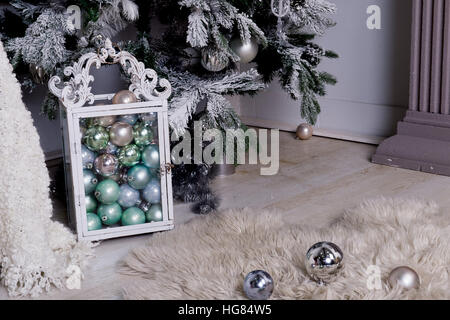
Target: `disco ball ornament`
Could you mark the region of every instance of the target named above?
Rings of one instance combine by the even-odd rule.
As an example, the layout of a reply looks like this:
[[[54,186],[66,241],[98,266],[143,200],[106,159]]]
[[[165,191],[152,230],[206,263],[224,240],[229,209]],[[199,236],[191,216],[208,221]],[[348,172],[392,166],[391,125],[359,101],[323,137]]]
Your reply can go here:
[[[127,123],[131,125],[132,126],[137,122],[138,118],[139,117],[135,114],[129,114],[127,115],[122,115],[117,118],[117,121]]]
[[[156,145],[153,144],[146,146],[142,153],[142,163],[146,166],[153,169],[159,168],[160,166],[159,147]]]
[[[151,179],[151,172],[146,166],[139,164],[130,168],[127,173],[127,180],[129,185],[133,188],[137,190],[139,190],[144,189]]]
[[[114,155],[105,153],[99,156],[95,159],[94,164],[94,168],[96,173],[101,175],[105,177],[108,177],[114,175],[117,171],[119,166],[119,162],[118,160]]]
[[[418,289],[420,286],[420,278],[416,271],[411,268],[407,266],[400,266],[391,271],[388,278],[388,281],[392,288],[394,288],[398,286],[402,288],[407,290],[414,289]]]
[[[93,192],[96,188],[98,184],[98,180],[94,173],[91,170],[85,169],[83,171],[83,178],[85,194],[87,195]]]
[[[313,135],[313,127],[310,125],[306,123],[303,123],[299,125],[296,132],[297,139],[304,140],[309,140]]]
[[[105,148],[107,145],[109,141],[109,135],[107,131],[104,127],[100,126],[93,126],[89,128],[85,131],[84,137],[85,145],[92,151],[99,151]]]
[[[106,179],[98,183],[97,187],[96,187],[94,195],[96,196],[97,200],[103,204],[111,204],[115,202],[119,199],[120,189],[119,185],[114,180],[110,179]]]
[[[143,122],[137,122],[133,127],[133,131],[134,143],[138,146],[145,146],[149,144],[150,144],[153,139],[153,132],[150,126]]]
[[[128,167],[134,166],[134,165],[138,164],[141,158],[141,154],[140,150],[138,146],[133,144],[130,144],[120,149],[118,153],[118,158],[120,162],[121,165]]]
[[[113,203],[111,204],[103,204],[98,207],[97,214],[100,218],[103,224],[108,225],[108,226],[113,225],[117,223],[121,220],[122,213],[122,209],[120,205],[117,203]]]
[[[251,272],[245,277],[244,282],[243,288],[246,295],[249,299],[254,300],[267,300],[272,295],[274,288],[274,283],[272,277],[266,272],[262,270],[256,270]]]
[[[305,263],[307,272],[313,280],[321,284],[325,284],[334,280],[343,267],[343,254],[340,248],[336,244],[329,242],[320,242],[315,244],[307,251]]]
[[[102,228],[102,224],[101,220],[98,216],[98,215],[94,213],[88,212],[87,215],[87,225],[88,231],[92,231],[101,229]]]
[[[239,56],[241,64],[242,63],[248,63],[252,61],[256,58],[257,55],[259,50],[259,46],[257,40],[253,37],[249,40],[245,42],[242,41],[240,37],[235,37],[237,38],[232,39],[230,43],[230,46],[234,53],[238,56]]]
[[[160,180],[156,178],[152,178],[145,187],[142,191],[142,196],[144,200],[152,204],[159,203],[161,202],[161,191]]]
[[[146,222],[146,220],[145,213],[140,209],[136,207],[131,207],[124,211],[122,215],[121,222],[122,225],[125,226],[140,224],[142,224]]]
[[[163,213],[162,208],[160,204],[154,204],[150,206],[150,208],[146,211],[144,211],[146,215],[146,221],[149,222],[156,222],[163,221]]]
[[[90,169],[94,168],[93,167],[93,164],[96,157],[94,152],[88,149],[85,145],[81,145],[81,155],[83,168]]]
[[[118,146],[122,147],[128,145],[133,139],[133,130],[131,125],[127,123],[123,122],[117,122],[111,126],[109,132],[109,137],[112,143],[113,143]]]
[[[204,48],[202,50],[201,65],[207,70],[213,72],[218,72],[224,70],[229,64],[229,59],[227,55],[220,51],[216,49],[212,48]]]
[[[123,104],[136,103],[137,101],[137,99],[134,93],[128,90],[123,90],[116,93],[113,98],[112,101],[113,104]]]
[[[138,203],[140,199],[140,192],[137,190],[131,187],[127,184],[122,184],[120,187],[120,191],[119,198],[117,202],[124,208],[127,208],[135,206]]]

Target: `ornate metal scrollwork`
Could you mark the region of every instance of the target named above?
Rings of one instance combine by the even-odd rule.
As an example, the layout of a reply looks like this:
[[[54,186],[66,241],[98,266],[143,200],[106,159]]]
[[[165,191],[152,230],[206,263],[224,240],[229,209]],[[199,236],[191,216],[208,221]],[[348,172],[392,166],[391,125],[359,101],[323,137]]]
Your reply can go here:
[[[105,64],[120,64],[123,70],[130,75],[131,83],[129,88],[137,97],[148,101],[166,99],[170,96],[172,91],[170,83],[167,79],[158,79],[158,76],[154,70],[146,68],[143,63],[138,61],[135,57],[128,52],[115,49],[110,39],[106,39],[105,46],[99,49],[98,53],[88,53],[84,55],[72,66],[64,68],[64,75],[71,78],[60,87],[62,81],[60,77],[54,76],[50,79],[48,84],[50,91],[60,99],[66,108],[75,108],[84,106],[86,103],[90,104],[94,104],[94,95],[91,91],[92,87],[89,85],[94,81],[94,77],[90,74],[90,70],[93,65],[98,69]]]

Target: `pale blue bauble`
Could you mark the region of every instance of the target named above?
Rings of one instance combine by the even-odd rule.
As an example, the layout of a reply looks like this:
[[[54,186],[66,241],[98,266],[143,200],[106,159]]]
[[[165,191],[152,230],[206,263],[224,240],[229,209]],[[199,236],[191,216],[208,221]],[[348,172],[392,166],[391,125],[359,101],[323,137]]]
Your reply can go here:
[[[119,197],[118,202],[123,208],[127,208],[135,206],[139,201],[140,199],[140,192],[137,190],[131,187],[127,184],[122,184],[120,187],[120,193]]]
[[[157,145],[152,144],[145,147],[142,153],[142,163],[146,166],[150,168],[159,168],[160,166],[160,160],[159,149],[158,145]]]
[[[87,148],[85,145],[81,145],[81,155],[83,168],[90,169],[94,168],[93,167],[93,163],[96,157],[95,153]]]
[[[151,179],[151,175],[150,171],[146,166],[139,164],[130,168],[127,173],[128,184],[133,188],[139,190],[144,189],[150,180]]]
[[[160,180],[157,178],[152,178],[150,181],[143,190],[142,193],[142,197],[148,202],[152,204],[159,203],[161,202],[161,191]]]
[[[123,122],[127,123],[133,126],[137,121],[138,119],[138,115],[134,114],[130,114],[126,115],[122,115],[117,118],[117,121],[122,122]]]
[[[85,169],[83,171],[83,178],[85,193],[87,195],[91,193],[95,190],[98,183],[98,180],[96,176],[91,170]]]

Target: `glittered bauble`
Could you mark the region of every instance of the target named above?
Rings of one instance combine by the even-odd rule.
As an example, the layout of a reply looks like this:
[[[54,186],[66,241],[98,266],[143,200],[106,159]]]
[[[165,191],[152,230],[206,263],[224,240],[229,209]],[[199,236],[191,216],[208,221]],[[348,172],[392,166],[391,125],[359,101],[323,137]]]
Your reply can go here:
[[[217,72],[221,71],[226,68],[229,64],[229,59],[227,55],[222,52],[217,50],[213,48],[205,48],[202,50],[202,54],[201,65],[207,70],[213,72]]]
[[[100,126],[93,126],[86,130],[84,137],[84,139],[85,143],[88,148],[93,151],[99,151],[103,149],[107,146],[109,139],[109,135],[105,128]]]
[[[315,244],[307,251],[305,264],[307,272],[311,277],[314,280],[322,284],[324,283],[328,283],[334,280],[343,267],[343,254],[340,248],[336,244],[329,242],[320,242]]]
[[[118,160],[114,155],[105,153],[99,156],[95,159],[94,164],[94,168],[96,173],[101,175],[105,177],[108,177],[113,175],[116,173],[119,166],[119,162]]]
[[[160,180],[156,178],[152,178],[142,191],[142,195],[143,199],[152,204],[159,203],[161,202],[161,193]]]
[[[420,278],[416,271],[409,267],[405,266],[395,268],[389,275],[388,280],[392,288],[394,288],[398,286],[402,288],[407,290],[414,289],[418,289],[420,286]]]
[[[248,63],[255,59],[258,53],[259,47],[257,40],[253,37],[248,41],[247,42],[243,42],[240,38],[241,37],[237,37],[233,39],[232,39],[230,43],[230,46],[234,53],[239,56],[241,64],[242,63]]]
[[[135,206],[139,202],[140,198],[140,192],[137,190],[131,187],[127,184],[122,184],[120,187],[120,193],[119,197],[118,202],[123,208],[127,208]]]
[[[134,143],[139,146],[145,146],[149,144],[150,144],[153,139],[153,132],[151,127],[143,122],[137,122],[133,127],[133,129]]]
[[[113,143],[118,146],[125,146],[129,144],[133,139],[133,132],[132,127],[130,124],[122,122],[117,122],[111,126],[109,133],[109,137],[112,143]]]
[[[97,201],[95,197],[92,195],[90,194],[85,196],[85,200],[86,212],[96,212],[97,206]]]
[[[146,213],[146,221],[149,222],[156,222],[163,221],[163,215],[162,208],[160,204],[153,204]]]
[[[87,225],[88,231],[98,230],[102,228],[102,226],[101,219],[94,213],[89,213],[91,212],[87,213]]]
[[[267,272],[260,270],[256,270],[251,272],[245,277],[244,282],[243,288],[246,295],[249,299],[254,300],[267,300],[272,295],[274,288],[274,283],[272,278]]]
[[[119,185],[115,181],[111,179],[107,179],[100,182],[97,186],[95,191],[95,195],[98,201],[99,201],[103,204],[111,204],[117,201],[119,197],[120,190]]]
[[[112,101],[113,104],[126,104],[133,103],[137,102],[137,99],[134,93],[128,90],[123,90],[116,93],[113,98]]]
[[[102,153],[106,153],[115,155],[117,152],[119,148],[119,147],[112,143],[113,142],[108,142],[107,146],[102,150],[101,151]]]
[[[155,169],[160,167],[159,147],[156,145],[151,144],[153,145],[146,146],[142,153],[142,163],[147,167]]]
[[[91,170],[85,169],[83,171],[83,178],[85,193],[87,195],[93,192],[96,188],[98,184],[98,180],[94,173]]]
[[[127,123],[133,126],[137,121],[138,120],[138,116],[135,114],[130,114],[126,115],[122,115],[117,118],[117,121]]]
[[[155,112],[151,112],[153,113],[149,113],[141,114],[139,117],[139,118],[142,122],[146,124],[151,125],[157,120],[157,113]]]
[[[93,163],[96,157],[94,152],[90,150],[84,145],[82,145],[81,148],[81,155],[83,168],[90,169],[94,168],[93,167]]]
[[[124,211],[122,215],[121,222],[123,226],[142,224],[146,222],[146,220],[145,213],[140,209],[136,207],[131,207]]]
[[[149,182],[151,178],[151,172],[146,166],[139,164],[132,167],[128,170],[127,175],[128,184],[133,188],[139,190],[144,189]]]
[[[310,125],[306,123],[303,123],[298,126],[296,133],[297,139],[303,140],[307,140],[311,138],[313,134],[313,127]]]
[[[121,206],[117,203],[113,203],[111,204],[104,204],[100,205],[97,211],[97,214],[100,218],[103,224],[108,225],[113,225],[119,222],[121,218],[122,214],[122,210]]]
[[[118,158],[119,160],[121,165],[128,167],[138,164],[141,158],[141,153],[139,147],[133,144],[130,144],[120,149],[118,153]]]

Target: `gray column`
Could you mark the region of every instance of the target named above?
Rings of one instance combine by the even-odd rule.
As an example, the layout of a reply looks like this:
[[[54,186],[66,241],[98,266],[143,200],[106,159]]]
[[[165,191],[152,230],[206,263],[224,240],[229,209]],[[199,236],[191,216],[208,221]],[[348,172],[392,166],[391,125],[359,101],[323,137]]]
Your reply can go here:
[[[410,103],[408,112],[403,121],[399,122],[397,135],[386,140],[380,145],[372,159],[375,163],[450,176],[450,0],[413,0],[412,42],[411,53]]]

